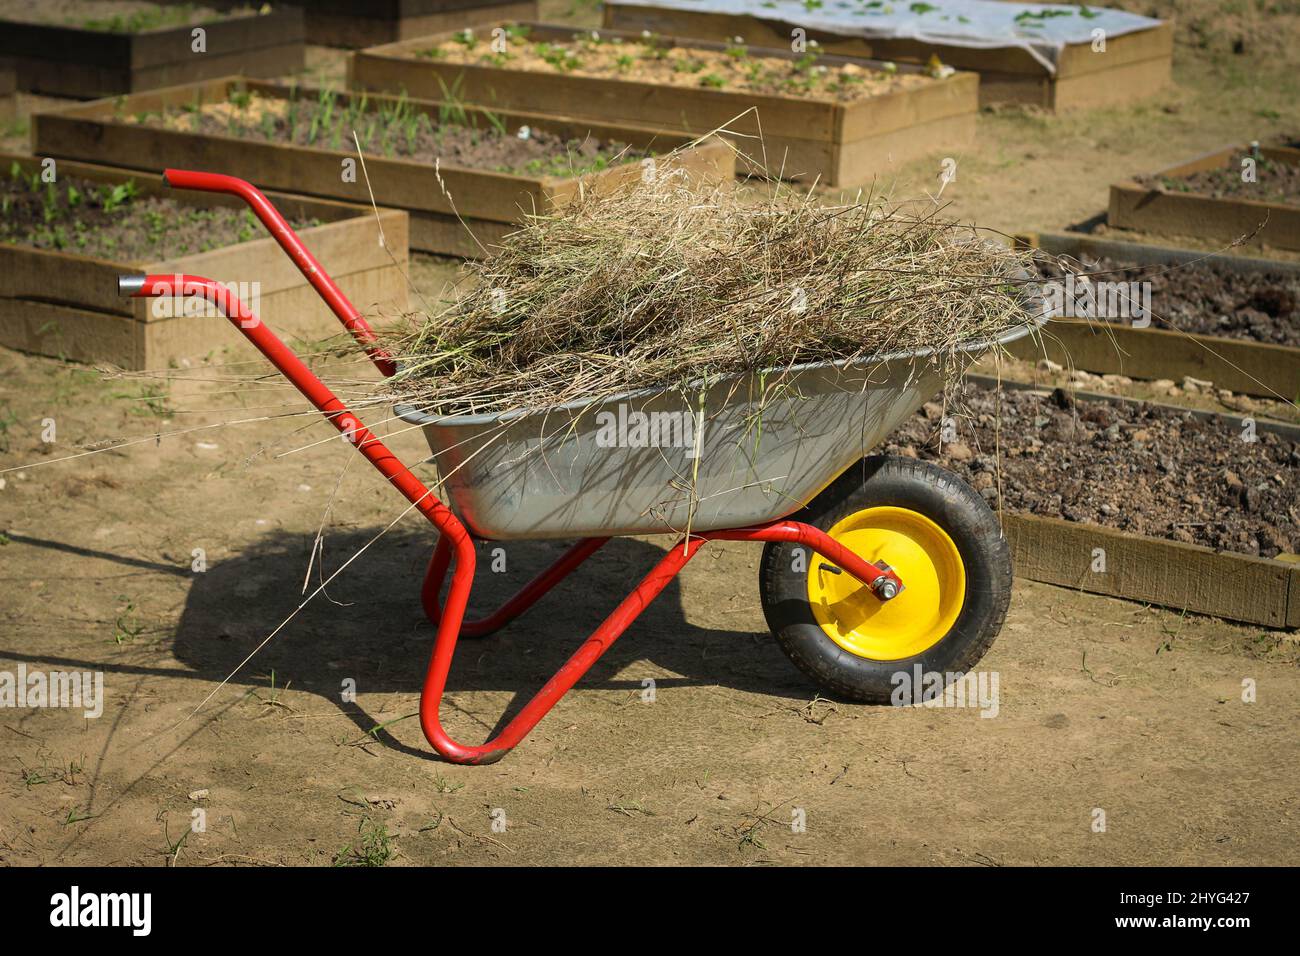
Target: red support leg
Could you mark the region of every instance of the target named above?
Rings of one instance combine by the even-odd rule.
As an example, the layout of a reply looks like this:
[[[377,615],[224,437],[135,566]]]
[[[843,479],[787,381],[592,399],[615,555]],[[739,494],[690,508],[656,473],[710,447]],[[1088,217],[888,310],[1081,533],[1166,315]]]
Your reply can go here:
[[[676,544],[538,692],[495,738],[480,746],[468,746],[457,743],[447,735],[440,722],[440,705],[458,635],[444,626],[440,628],[421,698],[420,717],[425,736],[440,754],[453,762],[477,764],[491,763],[500,759],[523,739],[558,701],[590,668],[667,585],[705,542],[704,538],[691,538],[689,542]]]
[[[478,764],[496,762],[521,741],[620,636],[708,540],[791,541],[801,543],[841,567],[868,587],[884,576],[901,584],[893,571],[885,572],[865,561],[813,526],[784,519],[764,526],[708,532],[677,542],[633,591],[496,737],[479,746],[465,746],[451,739],[440,724],[440,706],[458,634],[441,624],[422,693],[420,715],[425,736],[440,754],[453,762]],[[451,554],[440,543],[431,562],[426,587],[436,571],[439,584]],[[582,545],[600,539],[589,539],[572,549],[556,567],[579,551]],[[547,578],[555,567],[537,579]]]

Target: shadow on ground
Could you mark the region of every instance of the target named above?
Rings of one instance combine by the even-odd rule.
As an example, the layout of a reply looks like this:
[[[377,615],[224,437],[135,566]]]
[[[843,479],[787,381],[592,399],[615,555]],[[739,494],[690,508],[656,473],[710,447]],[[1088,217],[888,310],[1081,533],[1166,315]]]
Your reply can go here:
[[[420,608],[419,589],[434,539],[431,533],[391,532],[381,538],[290,621],[229,683],[264,693],[273,687],[313,692],[348,714],[362,733],[371,732],[388,747],[419,754],[382,731],[362,707],[369,693],[419,694],[435,634]],[[492,637],[460,640],[448,683],[443,719],[453,713],[457,694],[481,691],[508,692],[513,697],[495,727],[480,726],[484,739],[517,712],[662,556],[662,547],[632,539],[614,539],[525,614]],[[767,631],[707,627],[687,622],[682,611],[681,578],[671,583],[577,686],[640,693],[644,677],[653,677],[659,687],[720,686],[805,700],[815,691],[788,662]],[[237,554],[214,563],[193,578],[171,645],[175,657],[196,680],[214,684],[224,679],[301,603],[304,577],[314,535],[270,531]],[[478,570],[469,615],[476,618],[494,609],[564,552],[568,542],[480,543]],[[712,596],[704,618],[755,623],[757,576],[720,579],[708,547],[695,557],[683,574]],[[313,572],[310,591],[374,536],[374,528],[333,532],[326,538],[324,568]],[[61,660],[2,652],[10,658],[113,672],[178,676],[176,669]],[[354,680],[359,704],[343,701],[344,680]],[[139,565],[139,560],[98,553],[97,557]],[[504,572],[491,570],[502,555],[495,548],[504,548]],[[174,566],[157,565],[156,570],[175,573]],[[58,547],[32,538],[24,543]]]

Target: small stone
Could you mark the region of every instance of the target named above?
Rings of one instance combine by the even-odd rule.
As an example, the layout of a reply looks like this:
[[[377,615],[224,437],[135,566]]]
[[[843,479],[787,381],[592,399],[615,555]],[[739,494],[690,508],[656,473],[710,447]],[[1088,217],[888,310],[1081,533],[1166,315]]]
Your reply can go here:
[[[1225,484],[1230,490],[1239,491],[1243,488],[1243,483],[1239,476],[1234,472],[1230,470],[1224,473],[1224,480]]]
[[[1044,358],[1038,362],[1038,369],[1053,373],[1062,371],[1064,366],[1049,359]]]
[[[952,460],[960,462],[968,461],[973,457],[973,453],[968,445],[961,442],[952,442],[945,446],[945,452],[947,457]]]
[[[187,798],[193,802],[197,802],[209,798],[210,789],[204,788],[189,793]]]

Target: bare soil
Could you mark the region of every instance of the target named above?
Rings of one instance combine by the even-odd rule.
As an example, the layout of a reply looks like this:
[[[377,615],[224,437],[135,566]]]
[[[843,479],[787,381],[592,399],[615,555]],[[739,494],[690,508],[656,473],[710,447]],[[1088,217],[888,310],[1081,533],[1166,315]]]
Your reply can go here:
[[[0,179],[0,199],[5,215],[0,224],[0,242],[119,260],[150,261],[218,248],[264,237],[264,230],[250,211],[224,208],[201,209],[168,199],[139,197],[133,179],[119,185],[102,184],[72,176],[60,176],[54,184],[40,181],[40,174],[16,175],[17,165]],[[314,220],[296,220],[292,223],[296,229],[317,224]]]
[[[575,176],[643,158],[648,154],[617,141],[566,139],[544,131],[523,127],[512,129],[489,122],[474,126],[458,120],[454,112],[434,120],[404,104],[379,112],[342,105],[327,91],[315,99],[285,100],[246,93],[235,93],[228,103],[207,104],[160,113],[122,114],[120,120],[192,132],[351,151],[354,130],[366,150],[385,157],[398,157],[432,165],[436,162],[469,168],[526,175]]]
[[[1248,154],[1232,157],[1226,166],[1179,177],[1149,175],[1138,177],[1138,182],[1149,187],[1221,198],[1247,199],[1264,202],[1300,204],[1300,166],[1260,156],[1255,158],[1255,180],[1245,180],[1242,160],[1250,158]]]
[[[988,500],[1011,511],[1061,518],[1262,557],[1300,553],[1300,444],[1272,433],[1246,433],[1233,422],[1202,419],[1143,403],[1114,403],[1076,400],[1066,391],[989,390],[967,385],[955,398],[950,413],[956,427],[956,440],[939,445],[944,408],[931,402],[892,436],[887,447],[895,453],[934,460],[960,474]]]
[[[1064,262],[1046,255],[1036,263],[1044,279],[1063,280],[1067,272],[1086,276],[1094,282],[1150,282],[1153,327],[1291,346],[1300,346],[1300,278],[1281,272],[1241,273],[1209,260],[1186,266],[1147,266],[1105,258],[1089,257]],[[1097,315],[1100,320],[1130,321],[1107,315]]]
[[[848,102],[899,89],[913,88],[940,81],[920,74],[870,69],[854,64],[832,65],[819,62],[821,54],[814,44],[805,55],[793,60],[753,54],[743,44],[730,47],[726,52],[671,46],[654,37],[635,43],[602,37],[598,31],[577,32],[571,41],[532,41],[523,27],[515,27],[504,51],[493,51],[489,33],[466,31],[451,39],[414,51],[414,58],[536,72],[557,73],[654,83],[677,87],[695,87]]]

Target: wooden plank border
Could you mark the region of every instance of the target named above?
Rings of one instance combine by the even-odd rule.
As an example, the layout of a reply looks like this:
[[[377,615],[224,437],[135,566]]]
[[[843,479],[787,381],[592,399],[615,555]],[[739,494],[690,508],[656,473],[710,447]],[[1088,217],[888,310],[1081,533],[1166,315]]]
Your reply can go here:
[[[1122,323],[1058,318],[1045,327],[1041,336],[1024,337],[1011,345],[1008,351],[1015,357],[1033,361],[1045,358],[1062,365],[1102,374],[1120,374],[1147,379],[1168,378],[1180,383],[1185,375],[1213,382],[1221,388],[1248,395],[1287,401],[1300,400],[1300,348],[1233,338],[1153,328],[1136,328]],[[1177,265],[1206,260],[1235,272],[1275,272],[1300,278],[1300,264],[1265,259],[1207,254],[1203,252],[1094,238],[1083,234],[1057,233],[1026,233],[1015,236],[1017,244],[1059,256],[1108,258],[1140,265]]]
[[[1202,546],[1129,534],[1105,527],[1031,515],[1003,514],[1004,532],[1012,549],[1014,573],[1020,578],[1272,628],[1300,628],[1300,566],[1284,561],[1216,551]],[[1092,571],[1095,550],[1105,551],[1105,573]]]
[[[312,0],[304,11],[307,43],[346,48],[359,48],[384,44],[450,30],[480,27],[505,20],[535,20],[539,14],[538,0],[381,0]]]
[[[1143,186],[1132,179],[1111,184],[1107,222],[1110,226],[1164,235],[1193,235],[1231,241],[1254,233],[1261,244],[1289,250],[1300,250],[1300,205],[1232,198],[1217,198],[1202,194],[1177,192]],[[1234,157],[1245,153],[1248,147],[1237,145],[1212,151],[1189,161],[1156,171],[1153,175],[1175,179],[1197,172],[1226,167]],[[1260,153],[1268,159],[1293,165],[1297,164],[1296,150],[1261,146]]]

